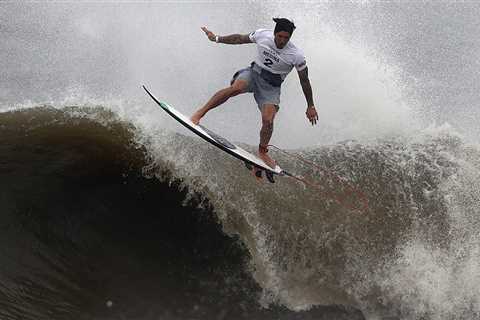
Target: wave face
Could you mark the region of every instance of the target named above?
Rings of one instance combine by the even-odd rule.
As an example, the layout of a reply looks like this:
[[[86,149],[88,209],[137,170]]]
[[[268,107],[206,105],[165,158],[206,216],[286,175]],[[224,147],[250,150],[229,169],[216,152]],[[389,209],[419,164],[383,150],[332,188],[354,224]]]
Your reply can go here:
[[[154,159],[145,146],[135,140],[141,135],[135,127],[102,107],[68,107],[61,109],[42,107],[0,113],[0,224],[1,228],[0,299],[0,319],[151,319],[183,319],[195,317],[214,319],[236,318],[241,319],[284,319],[300,316],[306,319],[325,317],[340,319],[363,318],[357,310],[341,308],[316,308],[299,314],[280,306],[265,309],[258,303],[262,290],[253,278],[249,252],[241,239],[247,231],[235,230],[228,237],[222,230],[222,222],[213,212],[214,206],[205,198],[188,190],[196,188],[185,183],[161,156]]]
[[[361,210],[353,210],[325,192],[285,177],[278,177],[276,184],[258,183],[241,163],[199,139],[165,131],[150,135],[102,107],[69,107],[61,108],[41,107],[0,113],[2,264],[1,311],[5,317],[72,319],[95,317],[149,318],[159,314],[173,317],[204,316],[226,317],[231,314],[257,318],[330,316],[335,319],[362,317],[355,309],[361,310],[367,318],[470,318],[479,312],[478,234],[480,193],[480,153],[477,147],[466,145],[449,127],[432,129],[411,139],[399,139],[366,144],[349,141],[319,148],[290,151],[296,158],[276,154],[277,160],[290,170],[334,191],[341,187],[338,180],[328,178],[326,172],[347,180],[365,195],[369,205]],[[317,170],[297,160],[301,156],[323,169]],[[320,308],[321,305],[343,305],[351,307]]]
[[[320,172],[291,159],[275,156],[287,168],[318,182],[330,192],[324,192],[284,178],[274,185],[260,185],[240,170],[241,166],[211,148],[193,145],[187,140],[175,150],[202,148],[200,154],[190,154],[182,156],[195,164],[195,173],[183,173],[198,190],[202,190],[214,206],[225,230],[239,235],[246,245],[256,268],[253,275],[264,290],[262,303],[279,303],[295,310],[302,310],[314,305],[342,304],[359,307],[368,318],[437,319],[448,318],[468,319],[477,314],[479,297],[476,288],[479,273],[477,253],[478,248],[479,173],[479,151],[477,147],[467,145],[448,127],[427,130],[414,137],[364,144],[351,141],[323,147],[295,151],[297,156],[301,156],[323,168]],[[351,210],[324,195],[341,187],[335,179],[329,179],[325,172],[333,173],[349,181],[368,198],[368,207],[364,210]],[[176,162],[183,172],[187,164]]]

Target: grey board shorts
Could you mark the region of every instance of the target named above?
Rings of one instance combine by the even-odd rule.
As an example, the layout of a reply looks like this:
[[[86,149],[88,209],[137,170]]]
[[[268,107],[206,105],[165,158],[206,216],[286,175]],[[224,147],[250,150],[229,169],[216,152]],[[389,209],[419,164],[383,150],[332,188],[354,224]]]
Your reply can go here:
[[[260,70],[257,69],[261,68],[253,64],[253,66],[239,70],[235,73],[230,83],[233,84],[234,81],[238,79],[246,81],[248,84],[245,92],[253,92],[254,98],[257,103],[259,110],[262,111],[265,104],[275,104],[277,112],[279,110],[281,87],[275,87],[270,84],[260,76]]]

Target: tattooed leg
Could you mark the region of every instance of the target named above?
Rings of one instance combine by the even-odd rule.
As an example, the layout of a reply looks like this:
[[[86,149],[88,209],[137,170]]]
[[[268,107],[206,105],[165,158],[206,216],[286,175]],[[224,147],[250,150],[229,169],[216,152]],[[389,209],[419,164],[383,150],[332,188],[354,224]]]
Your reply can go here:
[[[265,104],[262,113],[262,127],[260,131],[260,135],[259,154],[260,158],[268,165],[273,168],[276,166],[275,162],[272,158],[267,155],[268,149],[268,144],[272,136],[274,127],[273,124],[274,118],[277,111],[276,106],[272,104]]]
[[[273,120],[263,120],[262,118],[262,127],[260,133],[260,152],[264,152],[264,153],[268,152],[268,151],[267,147],[273,133]]]

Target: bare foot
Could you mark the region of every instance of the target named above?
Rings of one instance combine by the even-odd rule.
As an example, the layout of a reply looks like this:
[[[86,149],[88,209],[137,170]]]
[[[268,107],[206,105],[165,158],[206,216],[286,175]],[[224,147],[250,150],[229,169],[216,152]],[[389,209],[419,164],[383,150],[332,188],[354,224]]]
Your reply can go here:
[[[272,158],[267,155],[269,154],[262,152],[258,152],[259,156],[267,165],[273,169],[276,167],[276,162]]]
[[[202,113],[198,111],[196,112],[191,116],[190,121],[196,125],[198,125],[200,121],[200,120],[203,116],[203,114],[200,114]]]

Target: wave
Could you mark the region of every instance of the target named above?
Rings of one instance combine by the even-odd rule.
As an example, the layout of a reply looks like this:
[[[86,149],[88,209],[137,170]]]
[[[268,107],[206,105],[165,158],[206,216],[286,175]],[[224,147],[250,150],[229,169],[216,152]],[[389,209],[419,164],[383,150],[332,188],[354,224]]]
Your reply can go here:
[[[449,127],[431,128],[414,136],[366,142],[346,141],[332,145],[288,151],[294,158],[272,151],[275,158],[286,169],[315,182],[324,192],[286,177],[278,177],[275,184],[257,182],[241,163],[198,139],[168,131],[147,129],[123,119],[107,108],[74,106],[61,108],[41,107],[0,113],[0,163],[2,210],[6,256],[0,276],[7,279],[0,290],[8,314],[34,309],[40,313],[54,306],[57,318],[91,314],[112,316],[116,314],[137,318],[168,311],[178,316],[207,313],[225,317],[231,312],[262,318],[301,312],[304,317],[330,312],[337,318],[362,318],[357,308],[368,318],[471,318],[480,312],[476,287],[480,284],[478,264],[478,206],[480,198],[480,152],[477,146],[468,145]],[[353,210],[344,202],[359,201],[343,191],[339,179],[365,195],[369,205],[362,210]],[[343,305],[349,308],[317,309],[328,305]],[[298,161],[298,157],[309,160],[314,166]],[[160,304],[152,296],[161,297]]]
[[[0,271],[0,317],[11,319],[119,319],[183,318],[200,317],[205,318],[272,319],[293,316],[294,312],[280,306],[264,309],[258,302],[261,289],[251,275],[250,254],[239,237],[225,235],[208,199],[188,185],[168,159],[156,158],[140,141],[145,138],[139,128],[103,107],[62,107],[43,106],[0,113],[0,224],[2,241]],[[318,308],[300,313],[305,319],[328,315],[340,319],[361,314],[357,311],[338,307]]]

